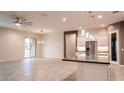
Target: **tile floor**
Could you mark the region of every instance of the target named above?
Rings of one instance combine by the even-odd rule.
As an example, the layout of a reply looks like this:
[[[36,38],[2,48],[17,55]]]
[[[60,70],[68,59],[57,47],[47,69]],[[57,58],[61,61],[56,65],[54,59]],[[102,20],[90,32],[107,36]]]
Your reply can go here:
[[[124,81],[124,66],[122,65],[110,65],[110,80],[112,81],[116,80],[117,81]]]
[[[3,81],[15,81],[17,80],[26,81],[24,80],[29,81],[27,80],[32,81],[34,80],[37,81],[41,80],[40,81],[44,80],[47,81],[51,80],[54,81],[63,80],[72,74],[76,71],[77,67],[76,63],[68,62],[60,62],[62,61],[58,62],[57,60],[52,61],[50,60],[24,60],[24,61],[2,62],[0,64],[0,80]]]

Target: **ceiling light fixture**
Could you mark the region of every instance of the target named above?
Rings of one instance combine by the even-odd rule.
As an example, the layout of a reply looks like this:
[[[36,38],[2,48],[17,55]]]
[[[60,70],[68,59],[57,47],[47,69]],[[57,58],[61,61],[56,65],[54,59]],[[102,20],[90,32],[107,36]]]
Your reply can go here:
[[[95,39],[94,35],[93,37],[92,35],[92,41],[96,40]]]
[[[42,44],[44,44],[44,41],[39,42]]]
[[[91,35],[90,33],[89,38],[92,39],[92,34]]]
[[[21,24],[19,23],[14,24],[17,26],[21,26]]]
[[[44,41],[38,41],[38,44],[44,44]]]
[[[86,38],[89,38],[89,32],[86,32]]]
[[[85,34],[85,30],[83,28],[81,31],[81,35],[84,36]]]
[[[62,21],[65,22],[66,20],[66,18],[62,18]]]
[[[104,16],[100,15],[99,14],[98,19],[102,19],[102,17]]]

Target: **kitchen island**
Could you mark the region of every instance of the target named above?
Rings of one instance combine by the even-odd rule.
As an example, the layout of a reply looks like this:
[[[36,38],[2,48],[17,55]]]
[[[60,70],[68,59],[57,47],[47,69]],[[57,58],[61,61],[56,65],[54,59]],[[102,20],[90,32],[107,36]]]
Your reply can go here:
[[[62,60],[65,61],[76,62],[77,64],[77,80],[82,81],[105,81],[110,80],[109,69],[109,64],[110,66],[109,59],[108,57],[96,57],[92,56],[88,57],[87,55],[87,57],[83,56],[77,56],[73,58],[67,58]]]

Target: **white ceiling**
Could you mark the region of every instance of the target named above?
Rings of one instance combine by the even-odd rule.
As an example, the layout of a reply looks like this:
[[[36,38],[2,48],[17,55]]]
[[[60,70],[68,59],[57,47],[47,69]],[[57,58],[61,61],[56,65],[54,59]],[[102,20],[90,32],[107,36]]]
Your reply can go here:
[[[111,11],[107,12],[103,11],[102,12],[98,11],[93,11],[95,12],[90,13],[87,11],[41,11],[12,11],[14,12],[1,11],[0,14],[0,21],[2,20],[6,20],[6,22],[0,22],[0,26],[2,27],[6,27],[15,29],[19,29],[18,28],[14,23],[12,23],[13,21],[11,17],[17,16],[21,16],[25,18],[28,21],[32,21],[33,23],[33,25],[31,26],[22,27],[21,31],[22,30],[27,31],[31,31],[37,33],[42,33],[39,31],[43,30],[43,33],[45,33],[59,31],[64,31],[78,29],[81,27],[84,27],[85,29],[98,28],[99,28],[101,24],[105,24],[105,26],[119,21],[123,21],[124,19],[124,12],[122,11],[114,14],[113,15]],[[98,19],[98,15],[103,15],[103,17],[102,19]],[[63,23],[62,19],[64,16],[67,20],[64,22]],[[92,15],[96,17],[91,17]]]

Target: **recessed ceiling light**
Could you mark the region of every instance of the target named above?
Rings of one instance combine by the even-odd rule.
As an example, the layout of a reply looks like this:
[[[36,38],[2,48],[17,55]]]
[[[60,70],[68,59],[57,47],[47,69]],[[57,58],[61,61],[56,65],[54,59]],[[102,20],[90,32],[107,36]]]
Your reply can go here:
[[[14,24],[17,26],[21,26],[22,25],[18,23]]]
[[[62,21],[65,22],[66,20],[65,16],[63,19],[62,17]]]
[[[99,25],[102,27],[103,27],[106,25],[104,24]]]
[[[43,30],[39,31],[42,32],[43,32]]]
[[[98,19],[100,19],[104,16],[100,15],[99,14]]]

